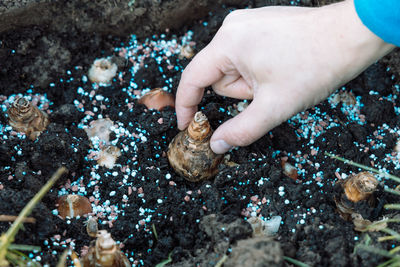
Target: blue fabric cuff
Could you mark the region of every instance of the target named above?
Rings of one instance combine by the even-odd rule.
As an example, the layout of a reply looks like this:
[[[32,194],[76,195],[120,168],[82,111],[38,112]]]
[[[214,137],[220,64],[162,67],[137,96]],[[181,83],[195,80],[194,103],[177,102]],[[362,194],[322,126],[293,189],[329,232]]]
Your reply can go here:
[[[354,0],[355,9],[359,17],[365,26],[368,28],[375,34],[385,41],[385,42],[400,46],[400,0]]]

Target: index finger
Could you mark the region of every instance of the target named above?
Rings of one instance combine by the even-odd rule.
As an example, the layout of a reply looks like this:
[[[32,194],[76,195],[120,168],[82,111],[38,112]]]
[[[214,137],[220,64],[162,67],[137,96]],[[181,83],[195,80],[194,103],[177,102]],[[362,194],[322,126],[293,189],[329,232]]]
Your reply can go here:
[[[181,78],[177,91],[175,107],[177,116],[178,126],[179,130],[184,130],[188,125],[192,119],[203,96],[205,87],[209,86],[216,82],[223,77],[223,74],[219,67],[221,63],[219,59],[221,56],[217,54],[211,42],[209,45],[199,52],[187,66],[183,72]]]

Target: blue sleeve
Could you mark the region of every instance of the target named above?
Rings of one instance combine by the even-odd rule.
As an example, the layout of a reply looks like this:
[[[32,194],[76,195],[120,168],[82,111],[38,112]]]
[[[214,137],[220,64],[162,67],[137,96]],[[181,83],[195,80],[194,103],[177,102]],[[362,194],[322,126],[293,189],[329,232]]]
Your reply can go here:
[[[357,13],[364,25],[368,28],[374,33],[386,42],[393,44],[400,47],[400,0],[354,0],[355,9]]]

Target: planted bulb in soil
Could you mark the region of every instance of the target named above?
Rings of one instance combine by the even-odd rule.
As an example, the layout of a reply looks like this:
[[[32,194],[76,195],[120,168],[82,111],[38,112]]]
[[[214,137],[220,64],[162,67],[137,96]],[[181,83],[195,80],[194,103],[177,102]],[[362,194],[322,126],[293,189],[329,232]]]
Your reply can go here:
[[[45,130],[49,123],[49,120],[47,114],[40,110],[34,105],[31,104],[27,99],[23,97],[18,97],[14,102],[8,111],[9,123],[15,131],[25,133],[29,139],[34,140]]]
[[[355,175],[351,175],[348,179],[345,180],[344,186],[344,191],[346,196],[350,201],[355,202],[368,199],[376,189],[378,185],[378,181],[371,173],[367,172],[361,172]]]
[[[100,230],[97,234],[97,238],[95,244],[90,246],[88,253],[85,255],[81,261],[83,267],[94,267],[98,266],[107,267],[126,267],[131,266],[130,262],[126,257],[119,249],[116,243],[111,236],[112,235],[105,230]]]
[[[175,103],[174,96],[170,93],[165,91],[161,88],[156,88],[143,95],[138,101],[138,103],[141,104],[145,105],[148,109],[155,109],[159,111],[162,111],[165,107],[169,106],[171,107],[175,107]]]
[[[72,217],[82,216],[84,215],[92,212],[92,207],[89,201],[86,197],[79,195],[69,194],[71,195],[66,195],[59,197],[58,202],[58,212],[61,217],[65,219],[67,217],[74,218]]]
[[[374,193],[377,189],[378,185],[378,181],[371,173],[367,172],[359,172],[361,173],[350,175],[345,181],[339,181],[336,186],[337,190],[334,200],[337,206],[337,210],[342,217],[346,220],[352,220],[352,215],[355,213],[362,213],[364,212],[355,209],[357,202],[357,207],[363,207],[363,205],[358,205],[358,203],[365,201],[371,208],[375,202]]]
[[[96,59],[90,68],[88,72],[88,77],[91,82],[95,83],[104,84],[108,85],[116,74],[118,68],[116,64],[112,62],[110,58],[99,58],[101,59]]]
[[[202,112],[197,112],[186,130],[179,133],[170,143],[167,154],[169,162],[176,172],[187,179],[188,181],[195,182],[211,178],[217,174],[218,170],[218,166],[221,162],[223,158],[223,155],[217,155],[211,150],[210,143],[210,139],[212,134],[212,130],[207,118]]]
[[[101,118],[96,120],[95,120],[90,123],[90,127],[84,129],[87,134],[89,139],[96,137],[101,141],[108,144],[109,140],[111,131],[111,127],[115,125],[114,124],[112,120],[108,118]]]
[[[251,216],[247,221],[251,226],[253,230],[253,237],[260,236],[271,236],[277,233],[279,229],[282,218],[281,216],[274,216],[269,220],[263,220],[260,218],[256,216]]]

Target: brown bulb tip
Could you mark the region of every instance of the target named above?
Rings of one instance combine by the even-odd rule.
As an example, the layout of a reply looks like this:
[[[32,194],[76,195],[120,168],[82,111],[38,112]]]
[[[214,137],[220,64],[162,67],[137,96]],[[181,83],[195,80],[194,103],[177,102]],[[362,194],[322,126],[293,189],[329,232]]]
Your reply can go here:
[[[97,245],[103,250],[109,250],[116,249],[116,244],[112,237],[110,236],[112,235],[105,230],[99,230],[97,234]]]
[[[161,111],[166,107],[168,106],[175,107],[175,103],[174,96],[170,93],[165,91],[161,88],[156,88],[143,95],[138,101],[138,103],[141,104],[145,105],[148,109],[155,109],[159,111]]]
[[[191,139],[198,141],[203,140],[210,136],[211,132],[211,127],[207,118],[201,111],[200,111],[195,114],[194,118],[191,122],[188,127],[188,134]]]
[[[79,195],[69,194],[71,195],[67,195],[61,196],[58,200],[58,211],[60,216],[65,219],[66,217],[70,217],[71,218],[84,215],[92,212],[92,208],[90,203],[89,201],[86,197]]]
[[[35,107],[32,107],[31,104],[26,98],[22,97],[17,97],[19,98],[16,98],[8,112],[11,117],[11,119],[17,119],[21,117],[22,116],[29,116],[35,112]]]
[[[19,106],[27,106],[29,105],[29,101],[23,97],[21,97],[17,99],[14,103]]]
[[[378,181],[371,173],[367,172],[361,172],[351,176],[345,181],[344,186],[344,191],[346,196],[350,201],[355,202],[368,199],[376,189],[378,185]]]

